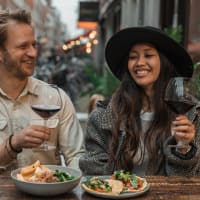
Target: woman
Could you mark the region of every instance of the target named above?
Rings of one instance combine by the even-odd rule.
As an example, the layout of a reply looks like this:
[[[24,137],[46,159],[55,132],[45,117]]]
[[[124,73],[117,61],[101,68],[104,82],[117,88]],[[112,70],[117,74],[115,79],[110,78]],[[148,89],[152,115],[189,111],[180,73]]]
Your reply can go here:
[[[132,171],[139,175],[199,175],[199,163],[200,159],[199,154],[199,138],[200,132],[198,115],[195,119],[195,127],[192,122],[196,108],[190,109],[188,116],[184,115],[177,116],[169,109],[164,101],[164,95],[166,86],[170,78],[176,76],[180,76],[191,77],[193,72],[193,64],[191,59],[186,50],[160,30],[152,27],[134,27],[122,30],[118,32],[108,41],[105,54],[108,65],[115,76],[121,80],[121,84],[108,103],[104,102],[92,113],[88,122],[86,141],[86,154],[80,159],[79,164],[85,174],[111,174],[114,170],[123,169]],[[189,145],[189,148],[178,149],[170,148],[169,144],[173,144],[184,139],[184,144]],[[171,135],[171,126],[176,133],[174,138]]]

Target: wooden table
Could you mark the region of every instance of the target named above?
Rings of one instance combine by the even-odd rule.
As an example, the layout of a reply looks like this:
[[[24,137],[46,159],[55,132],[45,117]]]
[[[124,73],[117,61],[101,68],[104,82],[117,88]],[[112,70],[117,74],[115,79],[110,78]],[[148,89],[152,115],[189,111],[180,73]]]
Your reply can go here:
[[[128,199],[141,200],[200,200],[200,177],[169,177],[153,176],[145,177],[150,185],[150,190],[144,194],[140,196]],[[9,173],[0,173],[0,200],[33,200],[37,199],[60,200],[98,200],[102,198],[97,198],[86,193],[80,188],[80,185],[75,188],[72,192],[53,197],[38,197],[29,195],[21,192],[17,190],[10,177]]]

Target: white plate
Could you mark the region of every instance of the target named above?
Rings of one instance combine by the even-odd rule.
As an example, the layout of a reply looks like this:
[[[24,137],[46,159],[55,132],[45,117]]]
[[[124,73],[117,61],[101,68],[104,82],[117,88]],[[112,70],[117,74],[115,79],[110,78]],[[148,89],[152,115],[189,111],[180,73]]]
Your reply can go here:
[[[151,186],[147,183],[146,187],[143,190],[134,192],[124,193],[117,195],[110,194],[97,192],[93,191],[89,191],[85,190],[83,187],[81,188],[86,192],[97,197],[112,199],[122,199],[134,197],[141,195],[148,191],[150,187]],[[109,176],[98,176],[98,178],[103,179],[108,179],[111,177]],[[144,179],[145,181],[147,180],[145,179]],[[85,181],[81,182],[83,183]],[[82,187],[82,183],[81,185]]]
[[[61,172],[66,172],[76,177],[75,178],[75,179],[67,181],[67,182],[47,183],[35,183],[22,181],[17,179],[16,176],[19,172],[20,172],[21,168],[16,169],[11,172],[11,177],[13,180],[17,188],[23,192],[34,195],[41,196],[52,196],[68,192],[70,191],[78,185],[80,181],[82,175],[81,171],[72,168],[54,165],[44,165],[47,167],[53,170],[58,170]]]

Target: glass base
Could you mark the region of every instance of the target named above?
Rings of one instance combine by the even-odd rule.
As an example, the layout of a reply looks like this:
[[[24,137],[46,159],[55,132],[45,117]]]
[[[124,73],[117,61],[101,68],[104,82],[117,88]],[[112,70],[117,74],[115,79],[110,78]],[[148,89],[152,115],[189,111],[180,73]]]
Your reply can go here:
[[[38,147],[33,149],[33,151],[37,152],[38,150],[38,152],[41,151],[52,151],[56,149],[56,146],[44,145],[42,145]]]

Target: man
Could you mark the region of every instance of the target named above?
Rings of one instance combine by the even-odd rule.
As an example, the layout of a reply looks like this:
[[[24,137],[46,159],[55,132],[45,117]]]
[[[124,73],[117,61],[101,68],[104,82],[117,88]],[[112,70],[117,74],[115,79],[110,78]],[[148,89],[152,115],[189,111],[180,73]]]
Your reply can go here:
[[[17,161],[18,166],[31,164],[37,160],[40,160],[42,164],[61,164],[55,151],[34,151],[34,148],[38,147],[46,140],[53,145],[55,145],[59,151],[63,152],[67,166],[78,168],[78,162],[79,158],[84,151],[83,138],[83,133],[76,116],[75,110],[68,96],[60,89],[62,100],[62,108],[57,114],[52,117],[51,125],[48,127],[40,125],[34,122],[36,115],[41,121],[42,119],[31,110],[30,101],[33,95],[43,95],[45,100],[44,94],[34,94],[34,88],[40,83],[45,84],[45,83],[32,77],[36,61],[37,51],[37,46],[32,25],[30,14],[23,10],[19,10],[21,11],[10,13],[7,11],[0,11],[0,166],[4,167],[9,165],[13,165],[13,161]]]

